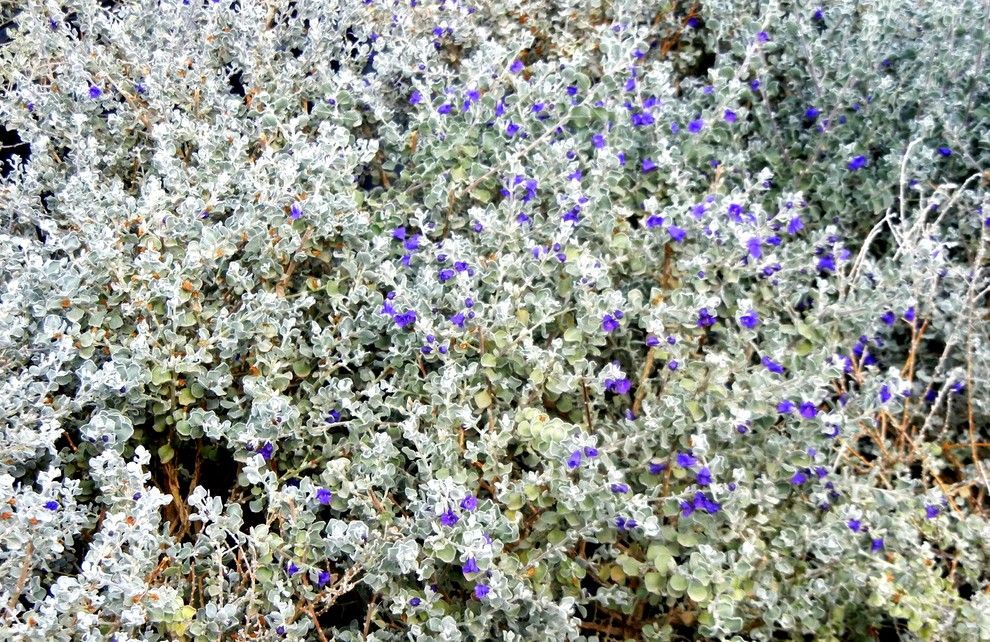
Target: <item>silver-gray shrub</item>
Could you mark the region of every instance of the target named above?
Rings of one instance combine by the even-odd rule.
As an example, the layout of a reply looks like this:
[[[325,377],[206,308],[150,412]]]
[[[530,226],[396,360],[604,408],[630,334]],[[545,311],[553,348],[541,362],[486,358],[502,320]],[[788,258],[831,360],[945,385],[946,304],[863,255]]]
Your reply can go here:
[[[0,638],[14,640],[200,640],[739,639],[990,639],[990,423],[988,23],[986,2],[706,2],[208,1],[29,1],[1,6],[0,68],[6,163],[0,190],[0,353],[3,450],[0,454]]]

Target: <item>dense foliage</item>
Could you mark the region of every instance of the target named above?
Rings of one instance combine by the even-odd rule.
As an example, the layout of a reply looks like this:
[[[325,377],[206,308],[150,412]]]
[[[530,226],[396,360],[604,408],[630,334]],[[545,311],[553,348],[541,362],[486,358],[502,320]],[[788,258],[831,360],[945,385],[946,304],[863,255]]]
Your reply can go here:
[[[989,9],[982,0],[861,2],[574,0],[24,1],[0,5],[0,114],[8,157],[0,190],[0,609],[0,638],[11,640],[316,640],[867,639],[990,640],[990,134]]]

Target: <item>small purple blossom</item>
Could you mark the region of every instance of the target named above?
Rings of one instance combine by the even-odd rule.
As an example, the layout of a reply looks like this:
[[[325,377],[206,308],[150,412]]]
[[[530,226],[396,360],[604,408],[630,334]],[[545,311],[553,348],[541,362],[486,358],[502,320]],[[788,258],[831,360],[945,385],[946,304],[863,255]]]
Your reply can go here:
[[[471,494],[468,494],[461,500],[460,505],[461,509],[470,512],[476,509],[478,505],[477,498]]]
[[[687,452],[680,452],[676,457],[676,461],[677,465],[683,468],[687,469],[691,468],[697,464],[697,460],[691,453]]]
[[[709,486],[712,481],[712,477],[710,469],[707,467],[702,467],[698,472],[696,476],[696,480],[699,485],[704,486]]]
[[[478,566],[474,557],[469,557],[465,562],[462,567],[462,571],[464,575],[471,573],[476,573],[480,571]]]
[[[702,131],[704,124],[703,119],[699,118],[689,122],[688,131],[692,134],[696,134]]]
[[[649,158],[645,158],[642,162],[642,173],[648,173],[655,170],[658,166]]]
[[[100,98],[103,92],[98,86],[92,85],[89,88],[88,93],[89,97],[94,100]]]
[[[440,521],[443,526],[452,527],[459,521],[459,517],[454,513],[452,509],[449,509],[440,515]]]
[[[610,333],[616,330],[620,327],[619,321],[610,314],[605,314],[603,317],[601,326],[604,332]]]
[[[610,485],[610,489],[613,493],[620,494],[625,494],[629,492],[629,486],[623,483],[614,483]]]
[[[478,584],[475,586],[474,593],[475,597],[479,599],[484,599],[488,595],[490,591],[490,587],[484,584]]]
[[[767,356],[763,356],[761,360],[762,365],[768,370],[776,374],[784,374],[784,368],[781,364],[776,362]]]
[[[582,456],[581,450],[576,450],[571,453],[566,463],[567,467],[572,470],[576,468],[580,465]]]
[[[860,520],[854,519],[848,519],[847,524],[848,528],[854,532],[861,532],[861,524]]]
[[[327,489],[322,487],[317,489],[316,494],[316,498],[319,503],[323,505],[327,505],[331,502],[332,498],[332,493]]]
[[[255,451],[262,456],[265,461],[269,461],[273,453],[274,447],[270,442],[266,442]]]
[[[524,66],[523,61],[516,59],[511,65],[509,69],[510,73],[517,74],[523,70]]]
[[[867,166],[867,161],[866,157],[862,155],[858,155],[848,162],[847,167],[849,171],[857,171]]]
[[[44,504],[44,508],[50,511],[56,511],[60,508],[60,504],[57,501],[51,500]]]
[[[806,419],[814,419],[817,415],[817,408],[815,404],[808,401],[804,401],[800,406],[799,411],[802,417]]]
[[[701,308],[698,313],[697,327],[709,327],[713,325],[717,322],[717,317],[710,314],[707,308]]]
[[[807,477],[805,473],[799,470],[794,473],[790,480],[790,484],[797,486],[804,484],[807,480]]]
[[[739,324],[746,328],[751,329],[754,329],[759,322],[759,318],[757,312],[751,309],[739,318]]]
[[[631,388],[631,383],[629,379],[625,378],[619,379],[609,379],[605,381],[605,385],[606,389],[616,394],[621,395],[627,394]]]
[[[737,122],[737,115],[733,110],[725,109],[723,118],[726,122],[731,124]]]

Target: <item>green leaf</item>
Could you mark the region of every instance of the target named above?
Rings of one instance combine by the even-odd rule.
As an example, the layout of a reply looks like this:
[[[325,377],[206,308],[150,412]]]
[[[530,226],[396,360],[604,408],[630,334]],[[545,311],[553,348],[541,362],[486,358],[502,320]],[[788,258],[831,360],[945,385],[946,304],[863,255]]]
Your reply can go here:
[[[174,456],[176,454],[170,444],[165,444],[158,448],[157,452],[162,464],[169,462]]]
[[[581,340],[583,336],[583,332],[579,328],[575,327],[571,327],[565,331],[563,337],[564,341],[569,342],[577,342]]]
[[[306,360],[301,359],[293,362],[292,367],[293,370],[296,375],[301,378],[305,378],[311,373],[312,369],[310,362]]]
[[[693,600],[699,603],[707,602],[709,596],[709,592],[707,586],[699,582],[692,581],[689,585],[688,590],[688,596]]]
[[[439,559],[446,563],[452,563],[456,555],[456,549],[452,544],[448,544],[435,552]]]
[[[492,402],[492,398],[487,390],[482,390],[474,395],[474,400],[476,404],[480,409],[484,409],[489,407]]]
[[[655,594],[661,594],[662,590],[661,586],[662,576],[659,572],[651,571],[644,576],[644,583],[648,592]]]
[[[681,592],[688,588],[688,579],[683,575],[678,573],[671,576],[668,582],[668,586],[674,591]]]

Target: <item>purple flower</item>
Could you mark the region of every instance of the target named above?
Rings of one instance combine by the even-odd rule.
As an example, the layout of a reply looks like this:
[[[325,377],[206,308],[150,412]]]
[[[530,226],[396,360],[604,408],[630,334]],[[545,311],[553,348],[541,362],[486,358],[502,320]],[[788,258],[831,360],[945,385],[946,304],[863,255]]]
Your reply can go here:
[[[664,221],[663,217],[656,214],[652,214],[647,218],[646,222],[646,226],[649,230],[663,225]]]
[[[817,415],[817,408],[815,404],[808,401],[804,401],[800,406],[799,411],[802,417],[806,419],[814,419]]]
[[[595,134],[592,138],[592,142],[595,148],[600,149],[605,146],[605,137],[601,134]]]
[[[630,115],[632,126],[639,127],[651,125],[656,121],[651,114],[645,112],[637,112]]]
[[[620,323],[613,316],[609,314],[605,314],[603,317],[602,324],[601,323],[602,328],[606,333],[610,333],[620,328]]]
[[[88,91],[89,97],[94,100],[99,98],[102,94],[102,90],[98,87],[94,85],[91,85]]]
[[[696,465],[697,463],[697,459],[693,455],[688,452],[683,452],[677,454],[676,461],[677,465],[683,468],[688,469]]]
[[[301,217],[303,213],[303,209],[301,203],[293,203],[290,208],[290,218],[293,220],[297,220]]]
[[[397,326],[401,328],[414,324],[416,320],[416,313],[412,310],[408,310],[404,312],[396,315],[393,318]]]
[[[408,602],[410,606],[416,607],[420,605],[422,600],[418,597],[413,597]]]
[[[490,591],[490,587],[484,584],[477,584],[474,590],[474,594],[479,600],[484,598],[488,595]]]
[[[885,403],[889,401],[892,396],[888,385],[884,385],[880,387],[879,396],[881,403]]]
[[[699,311],[698,316],[697,327],[709,327],[713,325],[717,322],[717,317],[710,314],[707,308],[703,308]]]
[[[265,461],[267,461],[271,458],[274,448],[270,442],[266,442],[255,451],[262,456]]]
[[[731,220],[738,223],[742,223],[742,217],[743,209],[741,205],[735,203],[731,203],[728,208],[728,215]]]
[[[516,124],[510,121],[506,128],[506,134],[509,136],[513,136],[519,131],[520,127]]]
[[[569,96],[574,96],[577,94],[578,88],[573,85],[566,87],[566,91]]]
[[[677,360],[670,360],[667,365],[668,368],[672,371],[676,371],[679,366],[679,364]]]
[[[704,486],[709,486],[712,481],[711,470],[707,467],[702,467],[698,472],[696,476],[696,480],[699,485]]]
[[[951,148],[944,146],[940,146],[937,151],[940,155],[944,157],[948,157],[951,156],[952,152]]]
[[[783,400],[777,405],[777,409],[780,414],[788,414],[794,411],[794,404],[788,399]]]
[[[912,306],[906,309],[903,315],[904,319],[909,322],[914,322],[916,315],[915,308]]]
[[[778,374],[784,374],[784,367],[770,358],[764,355],[761,360],[762,365],[768,369],[771,372]]]
[[[753,237],[747,240],[747,251],[749,256],[754,259],[760,259],[762,256],[762,240],[758,237]]]
[[[746,328],[751,329],[755,328],[759,321],[757,313],[755,310],[750,309],[748,312],[739,318],[739,324]]]
[[[437,112],[442,115],[446,115],[450,114],[453,108],[453,105],[449,103],[445,103],[438,107]]]
[[[724,112],[724,120],[728,123],[733,123],[737,121],[737,115],[733,110],[726,109]]]
[[[686,231],[679,227],[672,225],[667,228],[668,233],[672,239],[676,242],[683,242],[686,235]]]
[[[469,557],[466,561],[462,567],[462,572],[466,575],[470,573],[476,573],[480,571],[478,566],[474,557]]]
[[[459,521],[459,517],[454,513],[452,509],[448,509],[448,510],[441,514],[440,519],[441,524],[445,526],[450,527],[454,525]]]
[[[649,158],[645,158],[642,162],[642,173],[648,173],[656,169],[657,165]]]
[[[704,124],[703,119],[699,118],[689,122],[688,131],[693,134],[696,134],[702,131]]]
[[[865,156],[859,155],[850,160],[847,165],[848,171],[857,171],[863,168],[867,165],[867,160]]]
[[[581,450],[576,450],[571,453],[566,463],[568,468],[573,470],[579,466],[581,462],[582,455]]]
[[[750,87],[753,92],[755,92],[759,90],[761,85],[761,83],[759,79],[755,79],[750,82]]]
[[[594,447],[585,447],[584,452],[585,456],[589,458],[594,458],[599,455],[599,451]]]
[[[657,475],[663,472],[667,468],[667,464],[662,462],[658,463],[654,462],[650,462],[648,465],[648,469],[649,473],[653,475]]]
[[[807,108],[804,115],[806,119],[813,121],[817,119],[820,114],[819,110],[812,106]]]
[[[333,576],[329,571],[321,571],[318,576],[317,585],[321,588],[332,580]]]
[[[476,509],[478,505],[477,498],[471,494],[467,494],[460,502],[460,507],[464,510],[470,512]]]
[[[848,519],[847,524],[848,528],[854,532],[860,532],[861,528],[861,524],[860,520],[854,519]]]
[[[509,71],[514,74],[517,74],[523,70],[524,66],[523,62],[517,59],[510,65]]]
[[[937,517],[940,513],[940,507],[935,505],[926,505],[925,509],[926,513],[926,519],[933,519]]]
[[[454,269],[447,268],[442,270],[438,273],[438,277],[441,283],[445,282],[453,278],[456,273]]]
[[[891,311],[886,311],[880,318],[882,322],[889,326],[893,326],[896,320],[895,314]]]
[[[294,562],[290,562],[287,566],[287,571],[290,576],[294,575],[299,570],[297,566]]]
[[[613,493],[620,494],[624,494],[629,492],[629,486],[623,483],[614,483],[610,485],[610,489]]]
[[[316,492],[316,498],[319,503],[323,505],[327,505],[331,502],[332,498],[332,493],[328,489],[324,488],[318,488]]]
[[[769,36],[766,31],[761,31],[757,33],[757,41],[761,43],[765,43],[769,40]]]
[[[632,383],[626,378],[622,378],[620,379],[609,379],[605,381],[606,389],[616,394],[623,395],[629,392]]]
[[[60,504],[57,501],[51,500],[44,504],[44,508],[50,511],[56,511],[60,508]]]
[[[796,471],[792,477],[791,476],[790,483],[793,485],[801,485],[807,481],[807,476],[801,471]]]
[[[788,234],[794,235],[804,228],[802,219],[798,216],[794,216],[788,223],[787,230]]]
[[[399,240],[404,240],[406,237],[406,229],[403,225],[394,229],[392,235],[394,239]]]
[[[875,538],[871,540],[871,552],[878,552],[884,550],[885,546],[883,538]]]
[[[654,347],[659,345],[660,341],[655,335],[649,334],[646,339],[645,342],[648,347]]]
[[[411,105],[415,105],[419,104],[422,100],[422,94],[418,90],[414,90],[409,98],[409,102]]]
[[[403,247],[408,251],[412,252],[418,249],[421,238],[421,234],[415,234],[408,238],[404,240]]]
[[[460,328],[465,328],[465,316],[463,312],[459,312],[451,317],[450,316],[450,321],[456,326]]]

